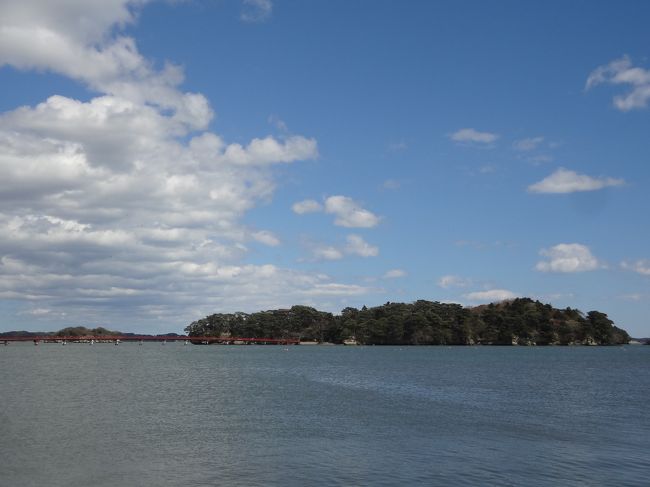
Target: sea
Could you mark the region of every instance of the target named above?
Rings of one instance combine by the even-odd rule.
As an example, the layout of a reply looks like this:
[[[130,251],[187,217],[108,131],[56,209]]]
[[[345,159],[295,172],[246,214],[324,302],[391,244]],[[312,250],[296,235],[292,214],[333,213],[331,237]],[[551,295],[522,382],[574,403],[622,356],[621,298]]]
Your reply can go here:
[[[572,347],[397,347],[184,345],[179,343],[66,344],[0,344],[0,487],[180,486],[641,486],[650,485],[650,346]]]

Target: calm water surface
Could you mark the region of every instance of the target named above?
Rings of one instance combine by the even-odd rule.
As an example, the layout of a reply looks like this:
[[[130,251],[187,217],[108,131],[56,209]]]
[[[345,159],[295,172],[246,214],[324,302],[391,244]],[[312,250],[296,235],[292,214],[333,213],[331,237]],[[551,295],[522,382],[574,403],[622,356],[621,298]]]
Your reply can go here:
[[[14,344],[0,348],[0,486],[110,486],[507,485],[641,486],[650,483],[650,346],[594,348],[428,347],[361,347],[195,346],[124,343],[117,347],[109,345]]]

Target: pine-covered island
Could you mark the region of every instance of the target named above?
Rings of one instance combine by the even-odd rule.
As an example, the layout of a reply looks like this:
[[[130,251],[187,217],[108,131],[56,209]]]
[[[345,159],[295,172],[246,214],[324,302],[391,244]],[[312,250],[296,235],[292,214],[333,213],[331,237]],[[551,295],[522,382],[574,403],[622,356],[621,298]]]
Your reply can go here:
[[[412,303],[387,303],[377,307],[344,308],[339,316],[300,304],[287,309],[270,310],[247,314],[242,312],[213,314],[190,324],[184,329],[189,336],[219,336],[281,338],[298,338],[302,341],[329,343],[341,343],[352,338],[356,343],[366,345],[612,345],[629,343],[630,337],[626,331],[615,326],[605,313],[593,310],[586,313],[571,308],[559,309],[529,298],[519,298],[511,300],[468,308],[458,304],[419,300]]]

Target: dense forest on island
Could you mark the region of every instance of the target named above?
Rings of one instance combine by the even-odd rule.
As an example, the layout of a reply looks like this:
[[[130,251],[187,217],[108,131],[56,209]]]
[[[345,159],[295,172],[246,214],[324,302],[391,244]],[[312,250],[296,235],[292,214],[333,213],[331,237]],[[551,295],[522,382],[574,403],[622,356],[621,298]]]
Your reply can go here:
[[[190,324],[184,330],[191,336],[217,336],[283,338],[299,338],[305,341],[340,343],[353,336],[359,344],[374,345],[608,345],[628,343],[630,338],[627,332],[615,326],[606,314],[596,311],[585,313],[571,308],[559,309],[528,298],[517,299],[470,308],[455,304],[419,300],[412,303],[387,303],[378,307],[346,308],[338,315],[299,305],[290,308],[248,313],[213,314]]]

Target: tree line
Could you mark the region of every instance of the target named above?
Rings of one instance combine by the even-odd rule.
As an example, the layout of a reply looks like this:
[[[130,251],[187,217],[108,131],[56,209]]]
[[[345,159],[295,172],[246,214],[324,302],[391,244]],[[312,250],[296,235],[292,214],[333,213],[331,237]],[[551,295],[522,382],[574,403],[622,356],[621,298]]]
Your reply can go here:
[[[605,313],[597,311],[582,312],[571,308],[559,309],[529,298],[519,298],[470,308],[456,304],[419,300],[412,303],[386,303],[382,306],[343,309],[340,315],[320,311],[312,307],[297,305],[290,308],[247,313],[242,312],[213,314],[188,325],[184,330],[191,336],[220,336],[274,338],[299,338],[305,341],[340,343],[349,338],[355,338],[359,344],[374,345],[553,345],[607,345],[628,343],[630,338],[626,331],[615,326]]]

